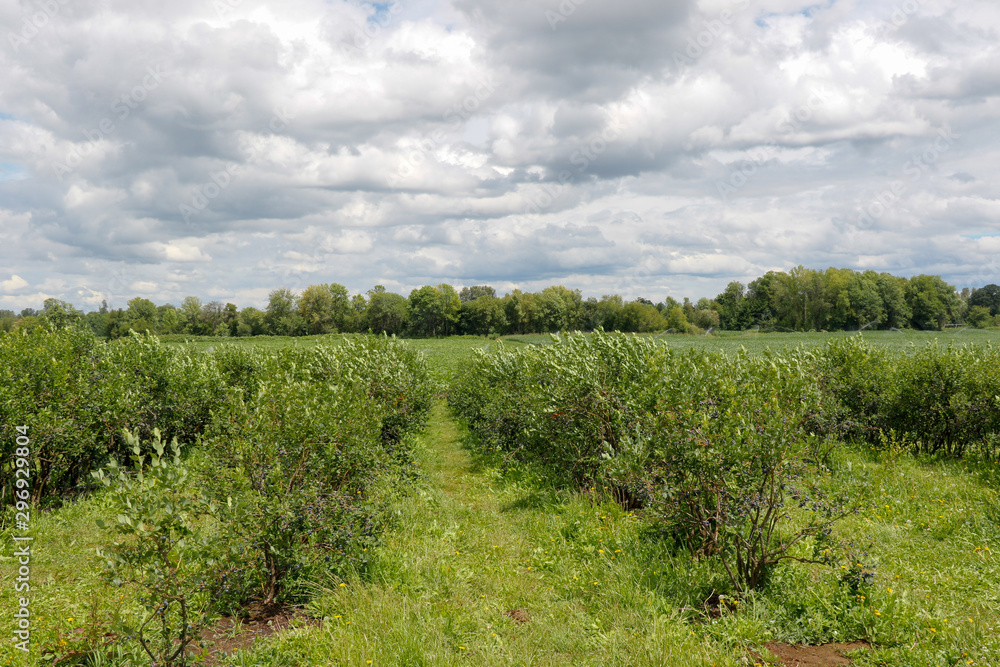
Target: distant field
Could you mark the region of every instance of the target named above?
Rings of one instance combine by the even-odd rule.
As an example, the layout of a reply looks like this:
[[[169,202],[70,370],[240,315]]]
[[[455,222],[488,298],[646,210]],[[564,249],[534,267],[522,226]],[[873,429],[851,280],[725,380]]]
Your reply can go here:
[[[266,336],[248,337],[224,337],[169,335],[159,337],[162,342],[174,345],[185,345],[198,352],[210,352],[218,346],[227,344],[259,346],[263,349],[277,349],[287,347],[312,347],[320,342],[337,343],[347,339],[356,338],[361,334],[329,334],[325,335],[298,337]],[[422,338],[408,339],[407,343],[418,349],[425,355],[432,370],[440,382],[444,382],[459,368],[461,361],[469,356],[473,350],[487,348],[490,342],[487,338],[475,336],[453,336],[445,338]],[[548,342],[550,338],[546,335],[536,337],[542,341]]]
[[[977,345],[1000,344],[1000,330],[983,330],[966,328],[961,330],[930,331],[907,331],[903,332],[887,331],[845,332],[794,332],[786,333],[720,332],[708,335],[660,334],[650,336],[675,348],[706,348],[730,351],[743,347],[750,351],[761,350],[765,348],[782,349],[800,346],[820,346],[831,340],[860,335],[869,343],[895,349],[903,349],[912,344],[919,347],[936,340],[940,344],[973,344]],[[523,345],[545,345],[553,341],[550,334],[511,335],[503,338],[508,344]]]
[[[911,344],[922,346],[935,340],[942,344],[1000,344],[1000,331],[969,329],[960,330],[895,332],[891,331],[844,332],[773,333],[757,334],[750,332],[722,332],[718,335],[700,336],[674,335],[658,336],[674,347],[705,347],[732,350],[742,346],[751,351],[766,348],[786,348],[798,346],[819,346],[830,340],[860,335],[869,343],[901,350]]]
[[[1000,345],[1000,330],[965,329],[939,331],[905,331],[831,332],[758,333],[748,332],[720,332],[705,336],[662,334],[650,336],[676,348],[706,348],[731,351],[744,347],[749,351],[758,351],[766,348],[779,349],[819,346],[830,340],[860,335],[868,342],[894,349],[904,349],[911,345],[920,347],[936,340],[941,345],[953,344]],[[454,373],[473,350],[487,348],[493,340],[484,337],[467,335],[442,338],[407,338],[408,343],[424,353],[433,370],[440,376],[439,380],[444,381]],[[237,338],[175,335],[160,336],[160,340],[169,344],[187,345],[198,351],[210,351],[221,344],[252,345],[267,349],[287,347],[311,347],[322,341],[333,342],[356,337],[360,334],[329,334],[299,337],[265,336]],[[552,343],[552,334],[526,334],[501,337],[506,344],[514,346],[546,345]]]
[[[158,335],[160,342],[171,344],[187,345],[198,351],[208,351],[221,344],[254,345],[266,349],[274,349],[286,347],[311,347],[322,341],[337,341],[356,336],[358,334],[334,334],[296,337],[284,336],[225,337],[207,336],[198,336],[179,334]]]

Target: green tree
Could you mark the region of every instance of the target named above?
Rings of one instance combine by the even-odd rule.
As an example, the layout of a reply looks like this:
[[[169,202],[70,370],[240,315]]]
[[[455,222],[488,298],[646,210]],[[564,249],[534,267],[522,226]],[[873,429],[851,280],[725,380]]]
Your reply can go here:
[[[378,285],[368,291],[367,328],[375,333],[383,333],[393,335],[402,335],[409,327],[409,304],[403,296],[395,293],[387,292],[384,286]]]
[[[83,316],[82,323],[86,326],[98,337],[104,338],[108,336],[108,308],[105,300],[102,304],[101,310],[93,311]]]
[[[667,310],[665,315],[666,321],[666,327],[668,331],[671,330],[675,333],[686,333],[689,328],[689,323],[686,318],[682,306],[673,306]]]
[[[484,296],[496,298],[496,292],[493,287],[486,285],[479,285],[477,286],[471,286],[463,287],[459,294],[460,300],[464,304]]]
[[[979,305],[969,306],[969,310],[966,316],[966,322],[971,326],[977,328],[985,328],[994,325],[994,317],[991,316],[989,308]]]
[[[172,305],[168,304],[157,308],[158,318],[160,323],[158,332],[165,334],[182,333],[184,324],[182,316],[179,310]]]
[[[721,321],[720,315],[717,310],[710,308],[696,308],[691,322],[696,326],[702,329],[707,330],[719,328]]]
[[[746,297],[746,287],[740,282],[735,280],[725,286],[727,287],[714,299],[719,305],[719,323],[722,328],[731,331],[741,331],[747,328],[752,324]]]
[[[440,305],[437,292],[432,286],[424,286],[420,288],[412,290],[409,296],[409,307],[411,315],[410,324],[412,331],[418,335],[435,336],[443,325],[443,318],[440,312]]]
[[[887,273],[879,273],[877,281],[877,287],[885,313],[885,319],[884,324],[886,328],[897,328],[908,327],[912,316],[912,312],[906,298],[906,287],[908,282],[905,278],[900,278]]]
[[[82,316],[82,312],[78,310],[70,303],[53,298],[49,298],[44,301],[43,308],[41,315],[50,325],[57,329],[65,328],[73,325],[80,321]]]
[[[538,312],[538,331],[566,331],[579,329],[582,310],[582,298],[579,290],[571,290],[561,285],[544,288],[537,296]]]
[[[817,328],[837,330],[853,329],[857,328],[854,316],[852,312],[851,293],[850,287],[854,272],[849,269],[836,269],[830,266],[822,277],[824,296],[824,301],[827,307],[825,312],[817,324]]]
[[[647,302],[637,300],[625,304],[618,315],[618,330],[625,332],[647,332],[663,330],[668,328],[667,321],[656,307]]]
[[[486,335],[502,332],[507,325],[507,321],[502,301],[494,296],[484,295],[476,298],[463,304],[461,312],[462,329],[467,333],[478,335]]]
[[[107,336],[111,339],[115,339],[127,336],[130,330],[130,325],[125,311],[121,308],[109,311],[107,315]]]
[[[968,303],[970,308],[976,306],[985,307],[989,312],[991,316],[996,316],[1000,311],[1000,286],[993,284],[988,284],[981,288],[973,290],[969,298]]]
[[[188,296],[183,299],[180,309],[183,322],[183,333],[198,335],[203,335],[207,333],[201,319],[202,303],[198,297],[194,296]]]
[[[271,335],[277,335],[290,336],[299,335],[304,332],[305,324],[298,310],[296,295],[290,290],[286,288],[279,288],[269,293],[269,300],[264,319],[267,331]]]
[[[207,335],[220,335],[220,327],[223,327],[225,321],[224,317],[225,309],[223,304],[217,300],[213,300],[203,306],[200,315],[200,320],[203,328]]]
[[[363,332],[367,330],[367,321],[368,303],[363,294],[356,294],[351,299],[351,307],[352,315],[350,328],[349,330],[355,332]]]
[[[245,307],[239,314],[237,320],[236,335],[241,336],[253,336],[266,334],[267,326],[265,320],[265,313],[253,307]]]
[[[335,330],[339,332],[350,332],[356,330],[356,317],[353,305],[348,290],[345,286],[338,283],[330,283],[329,288],[332,299],[332,317]]]
[[[785,273],[777,273],[773,282],[772,303],[780,326],[803,331],[822,328],[824,315],[828,307],[824,292],[823,274],[800,265]]]
[[[595,297],[588,297],[581,302],[580,319],[580,329],[584,331],[592,331],[598,328],[598,324],[597,309],[599,302]]]
[[[754,326],[771,326],[775,322],[776,312],[773,305],[775,299],[776,285],[779,273],[770,271],[764,275],[750,282],[747,287],[746,298],[746,315],[747,327]]]
[[[532,293],[514,289],[502,299],[510,333],[522,334],[536,331],[535,327],[538,321],[538,308],[536,295]]]
[[[454,331],[459,321],[461,302],[459,296],[450,285],[443,284],[436,287],[426,286],[413,290],[410,295],[409,303],[411,315],[410,323],[413,330],[417,335],[433,336],[442,335],[448,335]]]
[[[911,323],[914,328],[923,329],[942,329],[947,324],[958,321],[962,305],[954,287],[948,284],[938,276],[920,274],[909,279],[906,289],[906,300],[912,312]]]
[[[308,333],[313,334],[324,334],[334,332],[338,329],[334,322],[333,312],[334,306],[334,297],[327,283],[307,286],[302,292],[298,301],[298,307]]]
[[[693,319],[695,312],[695,308],[688,297],[684,297],[682,308],[686,318],[690,323]]]
[[[128,309],[125,315],[129,329],[140,333],[156,333],[158,330],[158,313],[155,305],[151,300],[143,298],[137,297],[128,302]]]
[[[866,271],[862,273],[853,273],[849,282],[848,289],[850,308],[849,329],[860,328],[870,325],[877,328],[885,324],[887,319],[887,313],[879,287],[879,275],[873,271]]]
[[[624,307],[623,299],[618,295],[603,295],[600,300],[592,297],[581,303],[581,328],[592,331],[600,328],[606,331],[613,331],[621,327],[621,313]]]
[[[230,336],[237,336],[238,318],[239,312],[237,307],[234,303],[226,303],[223,313],[223,323],[228,329]]]

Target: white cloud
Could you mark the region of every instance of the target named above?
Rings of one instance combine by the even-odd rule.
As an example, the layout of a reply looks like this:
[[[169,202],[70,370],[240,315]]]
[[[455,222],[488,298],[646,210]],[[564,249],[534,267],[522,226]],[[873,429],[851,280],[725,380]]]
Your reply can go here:
[[[7,292],[12,292],[17,291],[29,286],[29,283],[21,277],[15,274],[9,280],[0,281],[0,290]]]
[[[555,19],[545,13],[560,5],[529,0],[407,0],[387,9],[360,2],[244,0],[221,14],[212,3],[74,0],[73,7],[19,47],[0,50],[0,259],[13,278],[4,282],[5,304],[49,294],[85,305],[121,305],[136,294],[176,304],[188,293],[260,307],[273,287],[336,281],[360,292],[379,282],[400,291],[445,281],[531,287],[563,282],[597,295],[618,289],[648,297],[713,295],[732,279],[748,280],[771,268],[849,266],[912,273],[934,271],[961,285],[975,283],[995,256],[1000,224],[1000,188],[992,176],[1000,154],[1000,78],[996,63],[1000,8],[988,0],[954,3],[927,1],[898,21],[896,0],[816,2],[803,0],[589,1]],[[857,223],[896,182],[906,185],[867,226]],[[942,130],[954,135],[945,152],[932,150]],[[8,26],[20,26],[19,9],[1,14]]]

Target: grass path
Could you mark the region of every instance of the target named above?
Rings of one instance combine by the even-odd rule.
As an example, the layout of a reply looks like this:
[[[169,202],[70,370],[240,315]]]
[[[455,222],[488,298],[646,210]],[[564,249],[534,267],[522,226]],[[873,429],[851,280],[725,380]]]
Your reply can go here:
[[[295,631],[239,659],[238,664],[452,665],[459,663],[481,665],[645,665],[730,664],[716,643],[696,632],[641,579],[646,570],[635,554],[623,553],[619,544],[635,544],[635,520],[615,506],[592,505],[585,497],[563,493],[524,471],[502,478],[493,466],[480,466],[462,445],[463,432],[439,400],[418,446],[418,461],[424,476],[415,491],[399,502],[398,522],[364,581],[330,582],[310,608],[325,620],[323,627]]]

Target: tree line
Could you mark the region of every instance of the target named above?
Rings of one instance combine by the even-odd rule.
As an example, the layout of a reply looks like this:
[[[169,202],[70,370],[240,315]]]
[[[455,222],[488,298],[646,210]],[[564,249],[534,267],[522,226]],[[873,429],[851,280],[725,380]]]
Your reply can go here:
[[[965,325],[982,328],[1000,325],[997,318],[1000,301],[1000,287],[992,284],[976,289],[963,288],[960,292],[938,276],[921,274],[906,279],[886,273],[831,268],[821,271],[799,266],[788,272],[769,272],[746,285],[732,281],[713,303],[720,316],[720,324],[724,329],[743,330],[758,326],[765,328],[780,328],[799,331],[820,330],[901,329],[939,330],[951,325]]]
[[[746,285],[733,280],[715,299],[701,298],[696,303],[667,296],[659,303],[641,297],[628,301],[617,295],[583,298],[580,291],[554,285],[535,293],[515,289],[501,296],[488,284],[458,288],[445,284],[415,288],[407,298],[377,285],[363,294],[353,294],[339,282],[312,285],[297,293],[285,287],[271,292],[265,309],[186,297],[179,306],[159,305],[139,296],[131,300],[126,308],[109,309],[106,304],[86,314],[64,301],[47,298],[41,310],[0,311],[0,331],[47,325],[59,328],[79,322],[100,337],[117,338],[134,331],[167,334],[230,336],[282,335],[291,336],[372,331],[401,336],[496,335],[596,329],[641,332],[699,333],[715,329],[818,331],[873,329],[941,329],[954,324],[984,328],[1000,325],[1000,287],[994,285],[958,291],[939,276],[923,275],[904,278],[885,273],[832,268],[821,271],[798,266],[787,272],[769,272]]]

